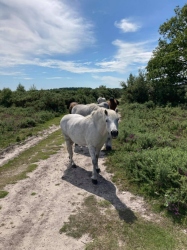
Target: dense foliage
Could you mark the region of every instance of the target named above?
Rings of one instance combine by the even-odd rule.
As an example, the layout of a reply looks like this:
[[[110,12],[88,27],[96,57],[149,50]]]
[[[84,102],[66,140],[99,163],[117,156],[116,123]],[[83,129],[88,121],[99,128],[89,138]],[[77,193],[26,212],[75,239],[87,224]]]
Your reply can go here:
[[[144,72],[140,70],[138,76],[135,76],[131,74],[129,76],[126,83],[125,82],[121,82],[121,86],[123,87],[124,91],[122,96],[122,100],[125,102],[129,102],[130,103],[134,102],[143,103],[148,101],[149,99],[149,90],[148,86],[145,72]]]
[[[158,46],[153,53],[153,56],[149,62],[147,66],[148,76],[153,86],[153,98],[155,101],[163,103],[166,96],[168,102],[183,102],[185,93],[179,86],[184,86],[187,82],[187,4],[182,8],[177,7],[175,10],[175,16],[168,20],[160,26],[159,33],[163,36],[159,40]],[[163,92],[157,94],[156,91]]]
[[[129,102],[137,102],[142,103],[150,100],[157,104],[161,105],[165,105],[170,102],[173,105],[177,105],[180,103],[186,103],[187,101],[186,87],[187,81],[187,3],[182,8],[176,7],[175,12],[175,16],[165,22],[160,26],[159,31],[161,37],[159,38],[158,45],[153,52],[153,56],[149,61],[146,67],[146,72],[144,74],[140,71],[137,77],[130,74],[129,79],[125,82],[120,83],[124,89],[124,95],[123,99]]]
[[[57,112],[66,112],[66,110],[69,106],[70,102],[76,102],[85,104],[89,103],[96,102],[99,96],[104,96],[107,100],[112,96],[115,98],[119,98],[121,95],[121,88],[106,88],[105,86],[101,86],[95,89],[89,88],[65,88],[45,90],[37,90],[32,88],[28,91],[25,91],[24,87],[20,83],[15,91],[11,91],[8,87],[0,90],[0,106],[7,107],[7,108],[12,107],[20,107],[24,108],[31,107],[35,109],[36,111],[41,110],[45,110]]]
[[[159,199],[161,203],[161,207],[165,207],[172,215],[176,220],[183,219],[183,222],[187,223],[187,143],[187,110],[179,107],[167,107],[150,106],[150,103],[141,104],[136,103],[132,104],[120,106],[120,110],[122,117],[122,119],[119,125],[119,138],[115,145],[116,150],[110,155],[108,162],[110,165],[114,172],[114,179],[119,181],[124,190],[128,187],[134,185],[137,191],[142,194],[153,199]]]

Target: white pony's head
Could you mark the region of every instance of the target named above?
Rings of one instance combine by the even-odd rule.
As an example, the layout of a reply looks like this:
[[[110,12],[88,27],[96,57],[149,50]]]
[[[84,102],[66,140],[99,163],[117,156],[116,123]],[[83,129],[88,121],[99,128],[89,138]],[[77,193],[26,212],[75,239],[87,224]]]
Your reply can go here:
[[[104,125],[110,137],[114,139],[117,138],[118,134],[118,123],[119,119],[118,110],[114,111],[114,110],[102,108],[98,108],[97,110],[92,111],[91,115],[90,115],[92,118],[97,124],[98,125],[99,123],[102,127]]]
[[[104,114],[105,114],[106,128],[109,134],[113,139],[117,138],[118,134],[118,123],[119,119],[118,110],[114,111],[115,110],[105,109]]]

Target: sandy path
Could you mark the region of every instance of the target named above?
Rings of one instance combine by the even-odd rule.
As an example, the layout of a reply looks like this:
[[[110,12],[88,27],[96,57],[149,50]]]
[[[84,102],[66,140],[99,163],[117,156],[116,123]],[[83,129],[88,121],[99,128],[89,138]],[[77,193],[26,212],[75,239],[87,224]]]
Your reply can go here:
[[[119,192],[111,181],[111,176],[105,170],[104,162],[105,160],[103,151],[99,159],[99,165],[101,169],[101,173],[98,179],[98,185],[93,185],[90,178],[92,169],[91,162],[87,149],[83,147],[83,151],[79,150],[75,154],[74,160],[78,166],[77,168],[68,168],[68,156],[64,144],[61,150],[49,158],[40,162],[37,169],[33,172],[28,174],[29,178],[20,181],[13,185],[7,185],[6,190],[10,192],[6,197],[0,200],[0,250],[38,250],[42,249],[49,250],[74,250],[83,249],[86,242],[90,240],[87,236],[77,240],[63,234],[59,234],[59,230],[68,219],[70,214],[74,213],[81,204],[86,196],[92,194],[101,199],[109,200],[113,205],[114,209],[123,209],[130,208],[132,212],[129,220],[135,219],[137,212],[147,219],[151,219],[152,215],[147,213],[145,204],[142,198],[135,196],[128,192]]]

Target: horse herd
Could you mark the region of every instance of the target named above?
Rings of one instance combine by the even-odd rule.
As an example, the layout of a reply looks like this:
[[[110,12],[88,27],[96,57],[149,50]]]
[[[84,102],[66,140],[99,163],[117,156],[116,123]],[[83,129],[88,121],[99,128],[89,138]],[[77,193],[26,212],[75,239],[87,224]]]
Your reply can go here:
[[[69,113],[62,118],[60,122],[61,129],[64,136],[67,147],[71,167],[77,167],[73,160],[73,145],[74,143],[80,146],[87,146],[89,151],[90,156],[92,161],[93,168],[92,175],[91,179],[93,184],[97,184],[97,175],[100,171],[98,164],[98,160],[101,149],[105,143],[106,150],[112,149],[112,139],[117,138],[118,134],[118,124],[119,118],[117,106],[120,104],[115,98],[110,98],[108,102],[104,97],[98,97],[97,103],[85,104],[79,104],[75,102],[70,103],[69,109]]]
[[[115,100],[112,96],[107,102],[106,99],[103,97],[99,97],[97,100],[97,104],[95,104],[96,106],[95,105],[96,109],[98,107],[103,107],[103,108],[115,110],[119,104],[119,102],[116,98]],[[71,102],[69,106],[69,111],[70,115],[72,112],[72,108],[73,110],[74,106],[81,105],[82,108],[87,107],[88,111],[89,110],[89,106],[93,104],[94,103],[86,105],[82,104],[78,104],[77,102]]]

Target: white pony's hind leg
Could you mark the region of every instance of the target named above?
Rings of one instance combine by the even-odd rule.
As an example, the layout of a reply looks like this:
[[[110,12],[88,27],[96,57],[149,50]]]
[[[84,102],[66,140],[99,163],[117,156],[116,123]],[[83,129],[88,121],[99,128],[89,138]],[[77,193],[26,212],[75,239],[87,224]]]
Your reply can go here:
[[[93,184],[97,184],[97,173],[101,172],[100,171],[99,167],[98,166],[98,162],[99,152],[97,151],[96,150],[93,146],[88,146],[89,151],[92,161],[93,168],[92,173],[92,177],[91,177]]]
[[[72,150],[73,142],[71,140],[66,138],[66,143],[69,156],[70,166],[72,167],[76,167],[76,165],[73,160],[73,148]]]

